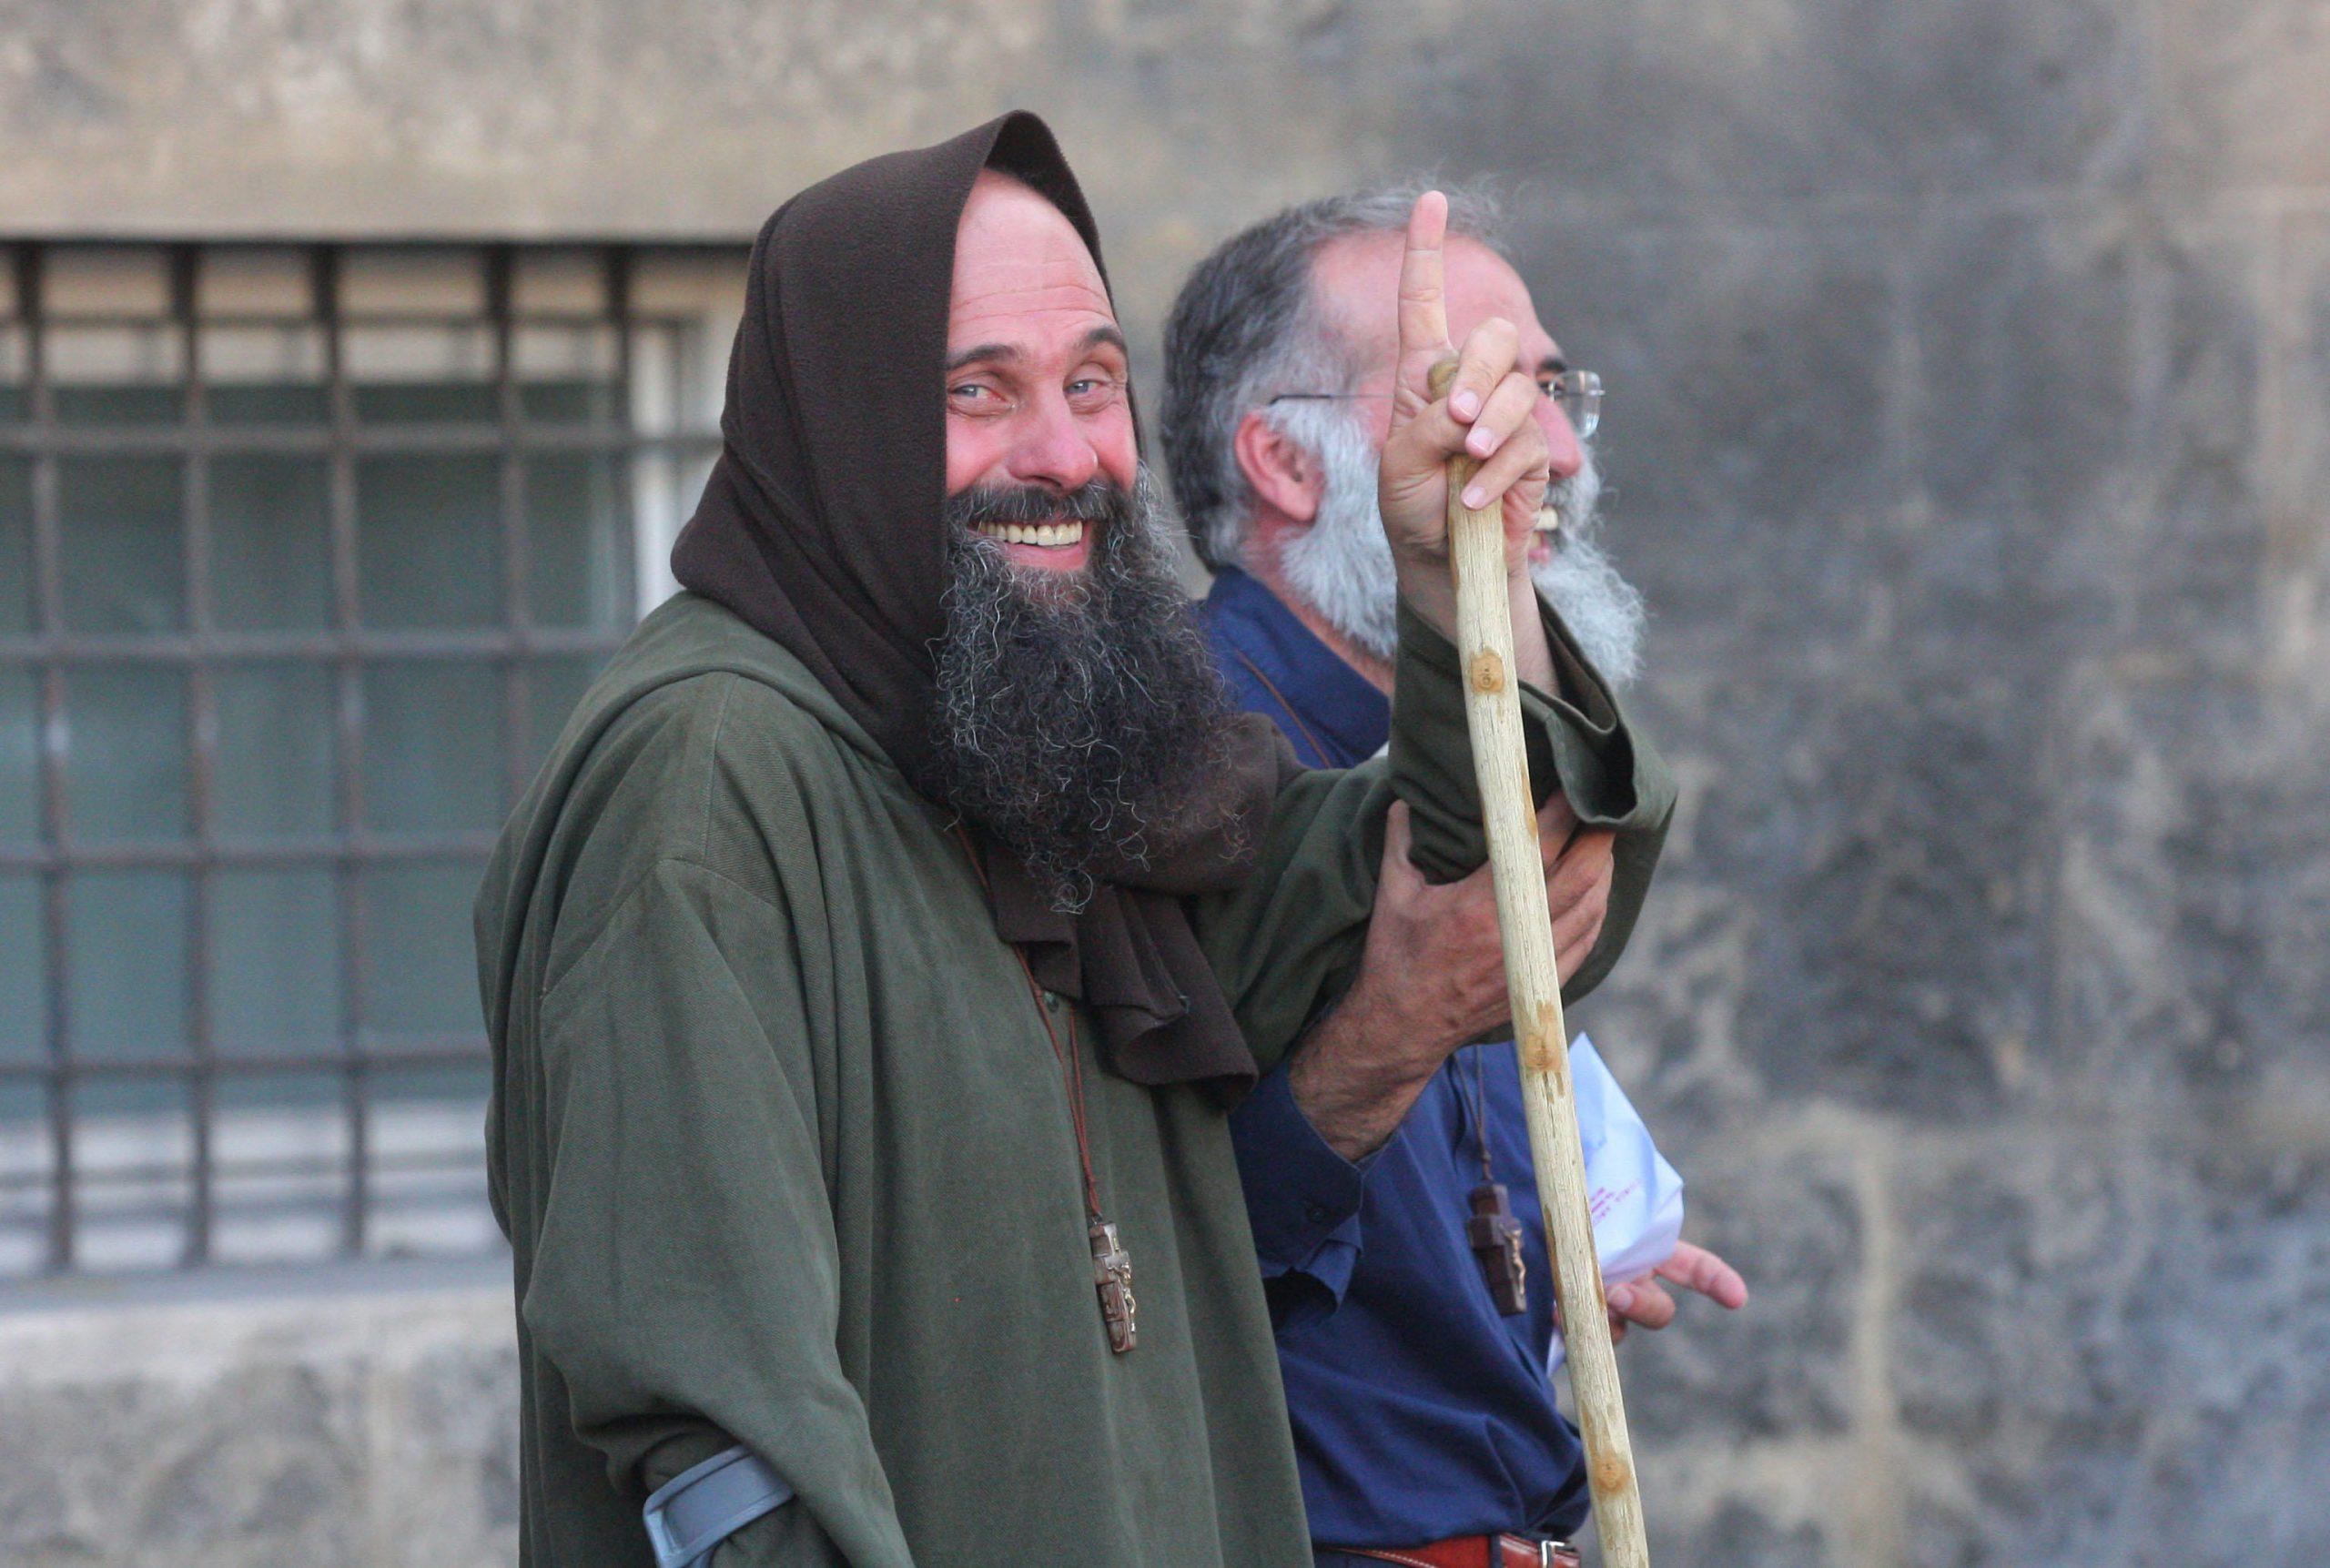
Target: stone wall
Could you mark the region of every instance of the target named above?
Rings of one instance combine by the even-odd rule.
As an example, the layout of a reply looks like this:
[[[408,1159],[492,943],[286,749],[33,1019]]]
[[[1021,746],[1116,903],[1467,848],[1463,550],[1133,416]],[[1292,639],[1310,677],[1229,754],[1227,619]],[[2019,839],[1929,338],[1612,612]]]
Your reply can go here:
[[[17,1294],[0,1308],[0,1561],[14,1568],[482,1568],[516,1561],[518,1417],[515,1356],[506,1262],[471,1268],[377,1265],[235,1280],[228,1288],[164,1280],[119,1292],[94,1286]]]
[[[488,1],[428,7],[389,0],[0,2],[0,229],[56,233],[743,234],[799,182],[867,151],[944,134],[1015,102],[1047,112],[1096,193],[1131,327],[1150,338],[1181,268],[1232,226],[1291,197],[1421,167],[1509,180],[1542,312],[1578,359],[1606,373],[1614,545],[1657,617],[1639,703],[1687,793],[1634,955],[1583,1015],[1692,1180],[1696,1231],[1754,1277],[1754,1309],[1729,1321],[1705,1314],[1626,1353],[1653,1534],[1666,1563],[1883,1565],[2330,1563],[2330,10],[2318,0],[1671,0],[1625,7],[1570,0],[1058,0]]]

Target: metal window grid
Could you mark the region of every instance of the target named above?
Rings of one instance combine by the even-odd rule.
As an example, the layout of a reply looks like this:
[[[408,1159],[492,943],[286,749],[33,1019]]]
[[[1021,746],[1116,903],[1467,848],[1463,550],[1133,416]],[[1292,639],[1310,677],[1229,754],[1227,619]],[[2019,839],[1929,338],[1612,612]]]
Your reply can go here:
[[[90,428],[59,423],[43,295],[54,243],[9,243],[22,338],[24,419],[0,427],[0,450],[29,463],[34,632],[0,636],[0,668],[29,668],[36,686],[38,842],[0,847],[0,870],[36,878],[43,943],[43,1059],[0,1062],[0,1084],[35,1082],[47,1098],[46,1270],[74,1270],[81,1230],[74,1087],[91,1080],[140,1077],[180,1082],[189,1097],[189,1161],[108,1170],[111,1180],[183,1177],[187,1184],[181,1268],[211,1261],[222,1172],[214,1146],[219,1082],[232,1075],[338,1071],[345,1145],[336,1163],[340,1255],[362,1256],[372,1213],[374,1079],[384,1069],[482,1064],[487,1055],[483,1031],[380,1045],[366,1040],[364,1010],[371,964],[361,876],[376,865],[484,861],[491,832],[380,834],[366,825],[362,672],[371,659],[491,660],[499,663],[502,708],[501,805],[513,805],[532,767],[528,660],[541,655],[611,653],[625,632],[532,624],[525,496],[527,458],[541,451],[705,459],[719,447],[715,430],[639,430],[631,420],[634,327],[631,283],[641,258],[736,247],[557,245],[594,253],[604,264],[606,310],[585,320],[613,329],[613,417],[549,421],[524,410],[514,355],[513,266],[529,245],[465,246],[483,257],[492,419],[360,425],[347,363],[342,279],[350,254],[400,249],[379,242],[303,244],[314,310],[304,320],[268,316],[267,323],[321,329],[326,417],[320,428],[217,425],[209,418],[200,328],[239,319],[198,309],[200,257],[238,247],[211,241],[137,242],[168,258],[169,327],[177,343],[178,422],[162,427]],[[488,630],[370,630],[360,622],[357,460],[375,454],[496,456],[501,624]],[[337,1053],[238,1050],[216,1037],[208,986],[216,919],[213,876],[222,869],[325,867],[333,872],[340,971]],[[76,871],[176,869],[188,875],[184,1052],[133,1057],[77,1055],[73,1047],[66,887]],[[59,460],[152,454],[180,459],[185,629],[166,634],[75,632],[66,627]],[[214,457],[246,453],[321,456],[327,465],[330,624],[325,632],[259,632],[220,631],[212,613],[208,469]],[[185,676],[187,821],[183,837],[76,844],[68,802],[66,675],[71,666],[136,663],[179,669]],[[259,842],[222,836],[213,819],[219,731],[215,672],[241,660],[316,660],[331,673],[334,826],[329,835]],[[314,1160],[238,1162],[232,1175],[316,1174]],[[399,315],[398,324],[479,326],[476,315]],[[76,312],[74,327],[119,323]]]

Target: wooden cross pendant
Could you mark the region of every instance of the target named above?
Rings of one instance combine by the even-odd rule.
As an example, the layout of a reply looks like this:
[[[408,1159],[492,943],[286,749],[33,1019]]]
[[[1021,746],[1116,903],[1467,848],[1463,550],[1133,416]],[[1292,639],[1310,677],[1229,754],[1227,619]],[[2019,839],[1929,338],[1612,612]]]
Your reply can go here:
[[[1109,1332],[1112,1351],[1120,1355],[1132,1350],[1137,1342],[1136,1301],[1132,1289],[1132,1273],[1130,1257],[1119,1241],[1116,1224],[1095,1219],[1089,1231],[1094,1268],[1094,1279],[1104,1320]]]
[[[1467,1222],[1467,1237],[1497,1308],[1505,1316],[1520,1315],[1526,1310],[1526,1264],[1523,1250],[1523,1229],[1511,1209],[1507,1189],[1502,1183],[1484,1182],[1474,1188],[1469,1197],[1473,1213]]]

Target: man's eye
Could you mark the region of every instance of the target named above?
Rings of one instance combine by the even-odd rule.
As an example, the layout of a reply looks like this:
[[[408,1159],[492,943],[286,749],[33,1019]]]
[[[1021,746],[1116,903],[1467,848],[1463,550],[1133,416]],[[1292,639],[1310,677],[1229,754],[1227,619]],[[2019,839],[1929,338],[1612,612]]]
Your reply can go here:
[[[1104,377],[1079,378],[1070,383],[1067,389],[1071,396],[1087,397],[1114,393],[1119,384],[1114,378]]]
[[[978,383],[961,383],[948,388],[949,398],[973,402],[996,400],[997,396],[992,388]]]

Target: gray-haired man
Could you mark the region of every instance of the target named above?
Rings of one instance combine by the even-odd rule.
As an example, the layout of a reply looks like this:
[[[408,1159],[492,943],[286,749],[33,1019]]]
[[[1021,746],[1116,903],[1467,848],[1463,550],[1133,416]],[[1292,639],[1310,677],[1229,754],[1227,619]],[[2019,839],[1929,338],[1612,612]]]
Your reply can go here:
[[[1547,1262],[1511,1043],[1459,1049],[1504,1017],[1507,1005],[1486,875],[1433,887],[1389,854],[1362,976],[1283,1071],[1232,1118],[1249,1194],[1365,1183],[1359,1216],[1319,1238],[1305,1264],[1286,1268],[1287,1239],[1271,1237],[1264,1262],[1313,1541],[1324,1563],[1351,1559],[1472,1565],[1553,1560],[1546,1543],[1580,1524],[1587,1504],[1577,1438],[1555,1408],[1545,1369],[1554,1328]],[[1388,733],[1397,591],[1377,511],[1377,455],[1387,430],[1399,333],[1393,300],[1413,191],[1383,191],[1293,207],[1234,237],[1194,271],[1168,321],[1163,437],[1174,486],[1215,583],[1204,611],[1220,664],[1241,703],[1275,719],[1307,764],[1345,766],[1376,751]],[[1497,249],[1489,204],[1460,191],[1452,207],[1444,302],[1454,335],[1495,317],[1514,325],[1525,366],[1554,394],[1541,405],[1554,478],[1532,572],[1584,655],[1609,681],[1636,670],[1642,603],[1593,540],[1599,481],[1585,441],[1599,410],[1599,380],[1568,365],[1520,277]],[[1544,825],[1562,846],[1554,884],[1590,887],[1607,879],[1616,844],[1656,845],[1621,803],[1555,801]],[[1735,1308],[1746,1300],[1740,1277],[1714,1255],[1685,1243],[1658,1273]],[[1655,1280],[1611,1290],[1613,1318],[1659,1328],[1676,1307]],[[1509,1203],[1523,1250],[1482,1244]],[[1343,1112],[1359,1084],[1379,1110],[1363,1127]],[[1590,895],[1567,905],[1580,923],[1600,919]],[[1303,1122],[1340,1128],[1322,1152]],[[1565,951],[1592,938],[1555,923]],[[1569,981],[1573,996],[1603,977],[1584,970]]]

